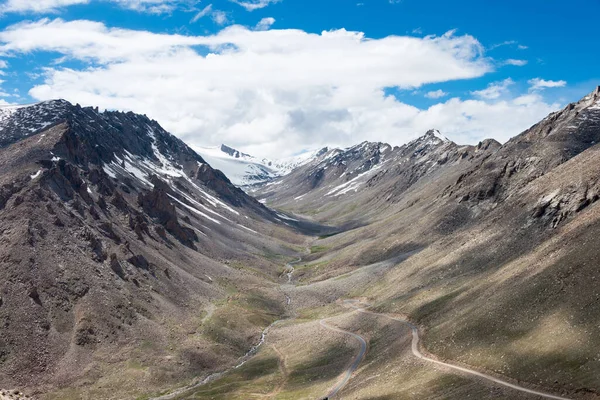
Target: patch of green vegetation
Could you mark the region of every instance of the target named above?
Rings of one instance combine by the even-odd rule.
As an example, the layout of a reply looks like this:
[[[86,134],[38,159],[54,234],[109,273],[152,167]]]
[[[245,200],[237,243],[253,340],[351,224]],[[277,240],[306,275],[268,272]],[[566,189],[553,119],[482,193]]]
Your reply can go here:
[[[263,271],[259,269],[254,268],[243,263],[238,261],[232,261],[229,265],[233,268],[237,270],[248,272],[248,273],[259,276],[268,280],[272,282],[274,282],[274,281],[273,277]]]
[[[319,253],[327,251],[330,248],[326,246],[314,245],[316,246],[311,246],[310,251],[311,254]]]
[[[329,261],[318,262],[320,263],[309,264],[305,264],[294,267],[297,271],[301,271],[316,270],[322,267],[325,267],[333,261],[331,260],[327,260]]]
[[[332,280],[337,281],[338,281],[346,279],[352,275],[352,273],[347,273],[337,276]]]
[[[239,292],[237,286],[230,281],[230,280],[225,278],[219,277],[220,278],[216,278],[216,281],[221,288],[225,290],[228,295],[233,295],[238,293]]]
[[[274,261],[278,263],[284,262],[290,258],[286,256],[279,253],[272,252],[272,251],[268,249],[264,249],[262,254],[258,254],[259,257],[263,257],[271,261]]]
[[[257,333],[279,319],[285,313],[285,309],[281,302],[271,298],[259,292],[254,291],[230,299],[224,304],[217,308],[210,319],[204,323],[201,329],[201,334],[205,337],[216,343],[235,349],[235,355],[240,356],[244,354],[253,343],[248,342],[248,333],[253,332]]]
[[[148,340],[143,340],[140,344],[139,349],[144,350],[150,350],[155,348],[156,346],[157,345],[153,342]]]
[[[345,208],[341,213],[341,215],[344,215],[349,214],[355,211],[358,207],[359,206],[358,203],[352,203],[345,207]]]
[[[203,320],[208,314],[209,313],[205,310],[202,310],[198,315],[196,318],[196,323],[200,329],[204,323]]]
[[[332,237],[337,235],[341,232],[337,232],[329,234],[319,236],[319,239],[324,239]]]
[[[242,366],[229,372],[219,379],[197,389],[177,397],[178,400],[189,399],[209,399],[213,400],[246,399],[253,397],[249,393],[266,395],[273,391],[282,378],[279,372],[279,359],[269,352],[264,352],[250,360]]]

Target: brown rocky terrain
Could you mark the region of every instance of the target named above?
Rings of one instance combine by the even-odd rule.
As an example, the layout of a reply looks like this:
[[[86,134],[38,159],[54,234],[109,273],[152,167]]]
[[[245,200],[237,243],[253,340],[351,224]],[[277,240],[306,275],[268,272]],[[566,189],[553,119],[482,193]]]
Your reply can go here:
[[[301,301],[314,306],[341,298],[364,297],[380,312],[405,315],[424,329],[424,347],[440,358],[512,379],[571,398],[600,398],[599,330],[600,306],[596,282],[599,263],[597,232],[600,215],[597,190],[600,132],[600,87],[585,98],[552,115],[502,146],[490,140],[475,146],[458,146],[432,133],[394,150],[380,144],[362,144],[372,150],[353,156],[354,149],[333,153],[254,193],[275,208],[352,228],[335,236],[325,237],[312,244],[312,253],[297,268],[297,277],[303,286],[297,290],[311,293]],[[405,398],[403,383],[381,383],[382,398]],[[348,388],[342,398],[369,398],[355,395],[362,385],[377,388],[377,379],[368,385],[359,371],[354,391]],[[302,176],[321,176],[316,185],[314,178],[302,183]],[[403,254],[411,254],[404,262],[393,261]],[[386,367],[375,361],[377,369]],[[447,393],[443,398],[456,398]]]
[[[0,157],[0,286],[0,383],[5,387],[18,387],[52,398],[130,398],[142,391],[160,390],[235,361],[260,338],[261,331],[281,314],[278,287],[274,284],[286,256],[305,240],[276,219],[275,214],[234,186],[185,145],[144,116],[82,108],[60,101],[25,107],[2,123]],[[201,321],[216,302],[227,308],[245,310],[234,330]]]
[[[361,349],[353,333],[366,341],[366,354],[336,399],[535,399],[539,396],[431,365],[411,355],[410,329],[381,315],[403,318],[419,328],[424,354],[562,399],[600,399],[600,299],[598,289],[600,206],[600,87],[585,98],[552,115],[503,145],[490,139],[472,147],[455,144],[435,130],[404,146],[394,147],[381,143],[363,143],[348,149],[326,150],[288,175],[252,191],[268,208],[231,184],[227,178],[154,122],[133,113],[105,113],[56,101],[17,113],[0,125],[0,267],[5,280],[0,283],[0,387],[18,387],[43,399],[249,399],[321,399],[335,386]],[[379,314],[363,314],[346,306],[346,299],[359,299]]]

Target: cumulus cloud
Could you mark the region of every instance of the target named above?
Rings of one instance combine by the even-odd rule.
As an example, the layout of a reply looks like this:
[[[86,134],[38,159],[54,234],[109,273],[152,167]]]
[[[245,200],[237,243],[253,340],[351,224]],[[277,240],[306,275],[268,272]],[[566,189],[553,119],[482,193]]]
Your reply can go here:
[[[545,103],[541,96],[490,101],[452,99],[423,110],[407,104],[388,94],[387,88],[412,90],[426,84],[479,77],[493,70],[493,62],[484,57],[480,43],[473,36],[450,33],[438,37],[428,36],[423,38],[391,36],[378,39],[367,38],[363,33],[338,30],[314,34],[292,29],[257,31],[240,26],[230,26],[213,35],[190,36],[111,28],[97,22],[45,20],[17,24],[0,32],[0,55],[17,57],[23,54],[46,52],[85,63],[80,69],[51,65],[44,69],[44,82],[30,89],[30,95],[37,99],[63,98],[83,104],[145,113],[191,144],[201,146],[228,143],[258,156],[284,156],[299,150],[327,145],[348,145],[365,140],[378,140],[400,145],[436,126],[457,141],[474,143],[488,136],[505,140],[543,117],[559,105]]]
[[[264,8],[272,4],[280,2],[282,0],[230,0],[233,2],[243,7],[248,11],[253,11],[259,9]]]
[[[55,12],[64,7],[79,4],[86,4],[91,0],[8,0],[0,5],[0,12],[3,13],[15,12],[20,13],[30,12],[34,13],[51,12]]]
[[[262,18],[256,26],[255,29],[258,30],[268,30],[276,21],[273,17]]]
[[[226,12],[218,10],[215,10],[211,15],[212,19],[216,24],[220,25],[224,25],[229,22],[229,20]]]
[[[494,138],[502,143],[523,131],[560,107],[558,103],[548,104],[540,95],[525,95],[506,100],[494,101],[451,99],[444,103],[435,105],[426,110],[420,110],[414,120],[413,127],[421,132],[432,127],[438,127],[446,136],[459,143],[475,143],[486,138]],[[510,114],[510,118],[505,117]]]
[[[530,91],[538,91],[543,90],[547,88],[555,88],[562,87],[566,86],[567,82],[563,80],[555,81],[550,80],[546,80],[539,78],[535,78],[528,81],[530,85]]]
[[[490,83],[486,89],[470,92],[475,96],[480,98],[489,100],[496,99],[507,93],[509,86],[513,85],[514,81],[510,78],[508,78],[502,81]]]
[[[448,93],[444,92],[444,91],[440,89],[435,91],[430,91],[425,94],[425,97],[432,99],[438,99],[444,97],[448,95]]]

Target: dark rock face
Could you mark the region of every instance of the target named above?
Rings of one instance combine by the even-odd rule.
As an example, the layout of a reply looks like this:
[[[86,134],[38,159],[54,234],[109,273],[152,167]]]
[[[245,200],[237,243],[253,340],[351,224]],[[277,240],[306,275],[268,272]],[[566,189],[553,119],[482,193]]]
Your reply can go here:
[[[152,217],[170,233],[175,237],[183,244],[189,247],[195,248],[194,242],[198,241],[198,237],[194,230],[190,228],[184,227],[179,223],[175,206],[171,202],[168,195],[169,189],[165,183],[157,183],[152,191],[145,193],[141,193],[138,197],[138,203],[147,214]]]
[[[462,174],[454,186],[447,190],[453,196],[472,203],[493,202],[501,201],[513,195],[521,188],[575,157],[579,154],[600,142],[600,95],[597,90],[577,103],[572,103],[559,112],[554,113],[497,149],[491,156],[483,159]],[[544,214],[546,207],[562,215],[571,213],[584,208],[594,200],[596,182],[585,182],[571,194],[553,206],[540,205],[534,215]],[[483,141],[478,148],[487,146]],[[556,224],[554,216],[551,223]]]
[[[0,187],[0,209],[4,208],[7,203],[15,193],[18,193],[22,188],[17,184],[13,182],[10,183],[6,184],[5,184]]]
[[[110,256],[110,266],[113,272],[122,279],[126,279],[126,275],[124,270],[121,265],[116,254],[112,253]]]
[[[240,198],[243,192],[239,189],[234,187],[226,176],[221,171],[212,169],[208,164],[201,164],[198,168],[195,174],[196,179],[197,179],[205,185],[218,193],[220,198],[224,199],[237,206],[241,206],[241,200]]]
[[[0,121],[0,149],[18,141],[34,135],[55,125],[67,119],[69,114],[68,111],[71,105],[67,102],[63,100],[45,102],[26,107],[12,108],[1,110],[7,116]]]
[[[238,158],[245,156],[246,157],[250,157],[250,156],[244,153],[239,152],[239,151],[234,149],[230,147],[225,145],[221,145],[221,151],[233,157]]]
[[[322,190],[321,195],[314,198],[315,203],[319,204],[332,197],[349,196],[353,193],[361,194],[357,187],[365,188],[364,192],[367,196],[374,197],[389,203],[397,203],[407,189],[423,178],[435,175],[438,170],[477,159],[483,159],[499,149],[500,144],[494,140],[487,140],[476,146],[460,146],[443,137],[437,130],[430,130],[423,136],[400,147],[393,147],[387,144],[365,142],[344,150],[336,149],[320,152],[315,161],[301,167],[282,179],[283,184],[274,191],[273,186],[258,190],[259,196],[268,198],[272,196],[290,201],[309,196],[318,190]],[[281,186],[287,189],[281,191]]]
[[[250,257],[259,265],[262,258],[248,254],[247,245],[257,254],[274,245],[259,234],[250,235],[248,229],[260,231],[264,219],[275,223],[274,213],[232,185],[224,175],[212,169],[190,148],[146,116],[119,112],[99,112],[94,108],[83,108],[64,101],[54,101],[21,108],[0,117],[0,285],[0,380],[15,386],[74,385],[98,365],[96,356],[126,350],[135,342],[166,337],[162,326],[146,323],[164,319],[174,308],[186,319],[196,315],[200,306],[224,295],[219,285],[206,283],[206,276],[219,277],[233,273],[218,260]],[[52,375],[60,363],[78,367],[61,371],[61,378]],[[196,375],[201,371],[182,371],[182,374]]]
[[[76,192],[86,203],[91,204],[93,201],[87,190],[89,188],[80,175],[80,170],[72,164],[67,162],[64,160],[60,160],[54,164],[44,175],[44,181],[65,201],[72,200]]]

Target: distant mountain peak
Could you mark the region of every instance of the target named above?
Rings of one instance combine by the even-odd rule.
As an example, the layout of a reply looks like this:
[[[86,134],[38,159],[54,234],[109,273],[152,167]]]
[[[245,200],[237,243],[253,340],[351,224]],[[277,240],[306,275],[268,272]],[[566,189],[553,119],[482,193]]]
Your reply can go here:
[[[308,151],[294,156],[276,160],[272,160],[265,158],[259,158],[242,152],[224,144],[220,146],[211,148],[196,148],[195,150],[214,168],[220,170],[237,186],[250,186],[271,181],[277,178],[288,174],[294,169],[311,161],[316,158],[320,157],[329,151],[328,147],[315,151]]]
[[[448,138],[443,135],[439,130],[435,129],[430,129],[430,130],[426,132],[425,137],[432,137],[437,139],[444,143],[451,142]]]
[[[241,152],[235,149],[224,144],[222,144],[220,148],[221,151],[233,157],[238,159],[241,158],[253,158],[253,157],[247,154]]]
[[[583,108],[591,106],[596,106],[600,105],[600,86],[597,86],[593,91],[585,96],[579,101],[576,103],[570,103],[574,105],[571,107],[581,106],[579,107]]]

